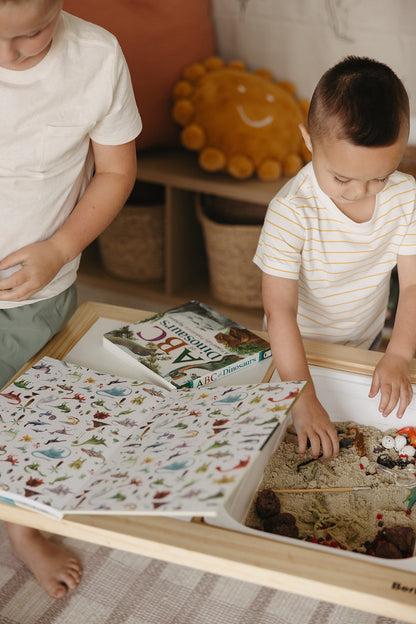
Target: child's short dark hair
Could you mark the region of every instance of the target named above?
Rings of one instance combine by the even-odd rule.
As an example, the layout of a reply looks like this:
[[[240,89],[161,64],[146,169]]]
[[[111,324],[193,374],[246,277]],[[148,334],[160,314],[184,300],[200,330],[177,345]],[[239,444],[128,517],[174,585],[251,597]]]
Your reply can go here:
[[[398,139],[403,123],[409,129],[409,101],[407,93],[400,79],[387,65],[365,57],[349,56],[328,70],[318,82],[311,100],[308,119],[309,130],[312,140],[334,132],[337,137],[348,140],[356,145],[371,147],[392,145]],[[335,124],[332,129],[329,124]]]

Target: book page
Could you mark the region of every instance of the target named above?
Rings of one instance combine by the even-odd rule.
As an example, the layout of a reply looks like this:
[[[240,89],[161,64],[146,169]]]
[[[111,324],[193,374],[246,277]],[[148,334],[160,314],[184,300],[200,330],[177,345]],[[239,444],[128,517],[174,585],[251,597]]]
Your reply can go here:
[[[208,515],[217,511],[258,452],[281,423],[303,386],[303,382],[292,382],[164,391],[159,387],[89,370],[83,367],[45,358],[0,394],[0,408],[3,420],[0,436],[0,486],[5,494],[27,502],[67,512]]]

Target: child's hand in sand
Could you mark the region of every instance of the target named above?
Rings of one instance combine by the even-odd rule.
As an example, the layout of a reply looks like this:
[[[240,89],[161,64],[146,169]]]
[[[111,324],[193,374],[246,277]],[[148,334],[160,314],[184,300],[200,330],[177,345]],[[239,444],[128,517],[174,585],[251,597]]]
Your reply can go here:
[[[312,455],[315,459],[320,455],[322,446],[322,454],[324,459],[328,459],[332,456],[337,457],[339,452],[339,444],[337,434],[332,424],[326,411],[321,404],[313,391],[306,392],[306,388],[292,409],[292,413],[293,423],[298,437],[299,455],[305,455],[308,438],[310,442]]]
[[[374,397],[380,392],[379,411],[386,417],[391,413],[398,404],[397,413],[397,418],[401,418],[412,399],[413,393],[410,376],[409,363],[405,358],[387,352],[379,362],[375,369],[369,394],[370,399]]]

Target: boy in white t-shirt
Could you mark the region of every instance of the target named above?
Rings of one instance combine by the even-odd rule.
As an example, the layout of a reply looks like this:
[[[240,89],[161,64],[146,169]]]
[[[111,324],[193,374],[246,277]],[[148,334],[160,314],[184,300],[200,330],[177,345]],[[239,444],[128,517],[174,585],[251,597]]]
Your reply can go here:
[[[416,348],[416,247],[415,182],[412,177],[396,171],[405,150],[409,133],[409,102],[404,86],[389,67],[368,58],[348,57],[326,72],[318,83],[311,101],[307,127],[300,127],[305,141],[312,154],[312,161],[281,189],[269,205],[254,261],[263,270],[263,297],[269,335],[275,364],[282,379],[311,379],[301,337],[373,349],[383,328],[388,299],[390,274],[397,263],[400,285],[400,294],[393,333],[385,354],[375,369],[369,396],[374,397],[380,392],[379,410],[386,417],[398,403],[397,417],[401,417],[412,398],[409,365]],[[292,412],[294,424],[297,430],[300,454],[304,454],[309,439],[313,456],[317,458],[321,446],[324,458],[338,455],[339,449],[336,433],[325,410],[318,399],[311,380]]]
[[[0,0],[0,106],[2,125],[0,138],[0,387],[63,326],[76,307],[75,279],[81,251],[104,230],[124,205],[136,178],[136,160],[135,139],[142,128],[126,63],[116,39],[108,32],[62,11],[62,0]],[[79,583],[82,571],[79,561],[59,546],[48,541],[37,531],[17,525],[8,524],[9,537],[16,553],[31,569],[40,584],[53,597],[60,598]]]

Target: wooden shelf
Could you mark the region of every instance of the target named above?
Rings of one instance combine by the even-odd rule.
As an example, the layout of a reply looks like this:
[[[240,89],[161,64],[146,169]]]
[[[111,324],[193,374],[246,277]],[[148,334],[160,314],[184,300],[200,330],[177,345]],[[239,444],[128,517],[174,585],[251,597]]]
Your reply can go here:
[[[215,299],[210,292],[204,242],[201,227],[196,214],[196,194],[204,194],[267,206],[270,200],[287,179],[272,182],[263,182],[254,178],[244,181],[236,180],[225,174],[211,174],[201,170],[197,161],[197,155],[182,149],[168,149],[138,155],[138,180],[163,186],[165,190],[165,280],[157,283],[139,283],[113,277],[107,273],[101,263],[97,246],[93,244],[84,253],[80,268],[78,280],[82,283],[142,297],[149,297],[167,307],[193,298],[202,300],[238,322],[256,329],[261,329],[263,314],[260,301],[258,308],[246,308],[227,305]]]
[[[271,182],[267,182],[252,178],[243,181],[234,179],[227,174],[214,174],[205,172],[199,167],[196,154],[185,150],[173,149],[156,151],[138,155],[138,170],[137,179],[196,193],[205,193],[237,200],[262,204],[266,206],[277,191],[288,179],[284,178]]]
[[[192,280],[178,292],[174,294],[166,294],[164,281],[140,283],[130,280],[126,280],[110,275],[102,266],[97,245],[92,243],[85,251],[82,258],[77,280],[79,284],[89,287],[102,289],[112,292],[113,304],[119,304],[118,295],[126,295],[158,304],[163,308],[178,305],[192,299],[199,300],[213,307],[238,323],[256,330],[261,330],[263,326],[263,308],[244,308],[227,305],[217,300],[211,295],[208,276],[206,271],[198,278]]]

